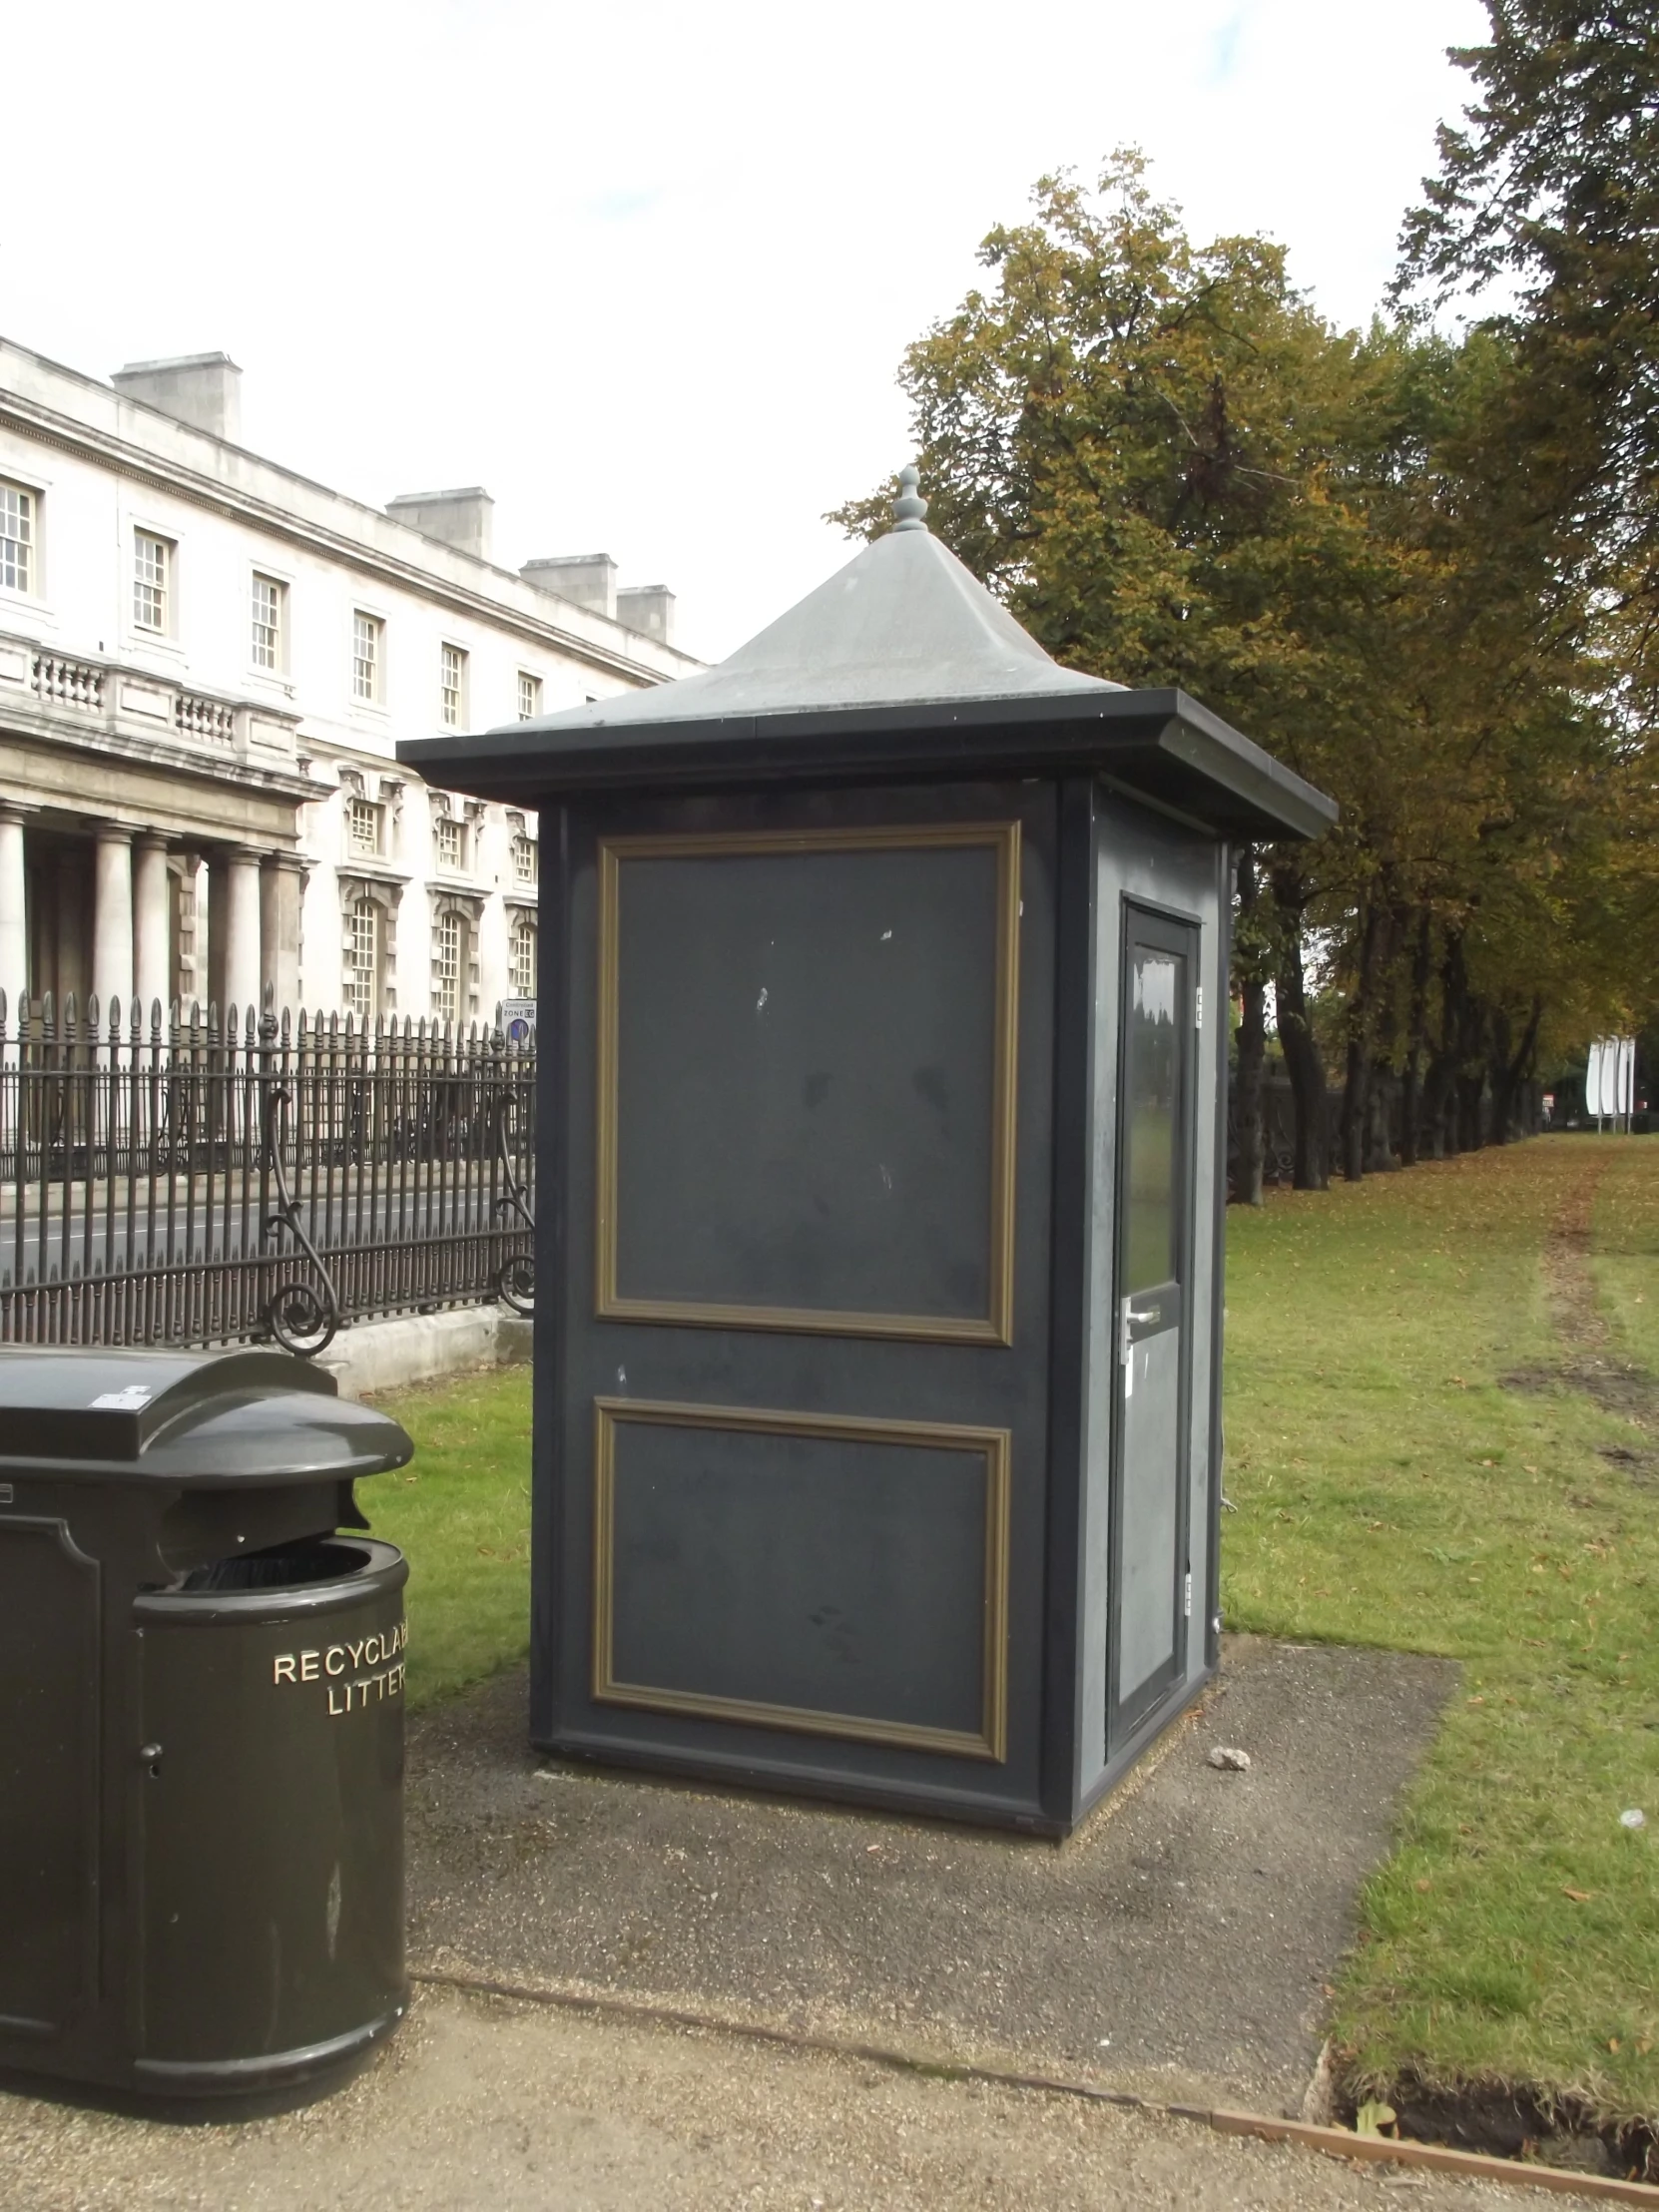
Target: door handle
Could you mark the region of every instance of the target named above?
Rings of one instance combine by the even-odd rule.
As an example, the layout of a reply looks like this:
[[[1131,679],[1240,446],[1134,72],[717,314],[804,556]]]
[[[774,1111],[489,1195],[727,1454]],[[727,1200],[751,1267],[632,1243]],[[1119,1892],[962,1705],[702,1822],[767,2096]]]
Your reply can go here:
[[[1158,1321],[1161,1316],[1161,1306],[1155,1306],[1139,1311],[1135,1311],[1132,1296],[1122,1299],[1120,1310],[1119,1352],[1120,1364],[1128,1365],[1131,1346],[1130,1331],[1133,1326]]]

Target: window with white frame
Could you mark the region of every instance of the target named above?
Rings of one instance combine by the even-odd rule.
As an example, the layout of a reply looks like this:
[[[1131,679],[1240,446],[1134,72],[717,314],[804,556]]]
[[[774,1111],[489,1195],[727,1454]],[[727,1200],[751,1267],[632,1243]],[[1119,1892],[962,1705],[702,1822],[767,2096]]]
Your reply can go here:
[[[347,846],[350,854],[379,857],[381,851],[382,810],[377,804],[359,796],[353,796],[348,799],[346,814]]]
[[[512,843],[512,862],[515,879],[522,884],[536,884],[539,877],[539,854],[537,841],[521,831],[513,836]]]
[[[352,616],[352,694],[356,701],[373,704],[379,702],[382,692],[383,664],[383,625],[380,619],[357,609]]]
[[[350,906],[345,947],[343,983],[346,1009],[367,1023],[378,1009],[379,913],[374,900],[360,896]]]
[[[441,649],[441,714],[444,727],[457,728],[462,727],[465,711],[464,696],[467,656],[463,649],[445,643]]]
[[[136,530],[135,537],[133,621],[136,628],[157,635],[169,635],[171,624],[172,571],[175,548],[172,542],[145,530]]]
[[[460,914],[450,910],[439,915],[434,930],[433,1012],[438,1018],[452,1022],[460,1018],[462,972],[465,943],[465,924]]]
[[[511,994],[520,997],[534,997],[536,989],[536,932],[534,920],[527,914],[519,913],[513,920],[509,942],[508,972]]]
[[[23,486],[0,479],[0,586],[23,594],[37,591],[38,495]]]
[[[447,816],[439,816],[434,823],[435,855],[438,865],[457,872],[464,867],[465,830],[462,822]]]
[[[285,604],[286,588],[280,581],[256,572],[252,578],[251,633],[252,664],[255,668],[276,672],[282,667],[284,654]]]
[[[518,675],[518,720],[523,721],[534,719],[541,711],[542,684],[540,677],[521,670]]]

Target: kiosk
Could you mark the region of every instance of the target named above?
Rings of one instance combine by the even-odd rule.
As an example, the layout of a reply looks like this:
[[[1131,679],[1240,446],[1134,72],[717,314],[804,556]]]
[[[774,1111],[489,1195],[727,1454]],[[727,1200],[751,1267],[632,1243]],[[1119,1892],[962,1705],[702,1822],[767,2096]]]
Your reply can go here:
[[[405,743],[398,752],[432,783],[540,811],[540,1066],[531,1737],[550,1751],[1064,1834],[1215,1671],[1230,840],[1311,836],[1336,818],[1332,803],[1177,690],[1131,691],[1056,665],[933,535],[907,470],[892,529],[717,669],[482,735]]]

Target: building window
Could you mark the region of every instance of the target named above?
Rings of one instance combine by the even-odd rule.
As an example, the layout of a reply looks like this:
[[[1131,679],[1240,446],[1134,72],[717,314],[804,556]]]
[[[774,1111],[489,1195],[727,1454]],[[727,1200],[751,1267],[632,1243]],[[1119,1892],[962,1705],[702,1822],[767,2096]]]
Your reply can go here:
[[[255,573],[252,586],[252,663],[258,669],[276,671],[282,666],[285,588],[278,580]]]
[[[170,624],[171,574],[173,547],[170,542],[149,532],[135,531],[134,622],[136,628],[158,635],[168,635]]]
[[[344,997],[347,1010],[357,1015],[366,1023],[376,1012],[379,939],[379,915],[374,900],[364,897],[356,900],[350,908],[344,967]]]
[[[36,589],[37,498],[31,490],[0,480],[0,586],[21,593],[33,593]]]
[[[438,817],[434,826],[436,858],[439,865],[450,870],[460,871],[464,864],[464,827],[460,821],[447,817]]]
[[[360,610],[353,613],[352,652],[352,687],[354,700],[376,704],[381,696],[383,626],[379,619]]]
[[[350,853],[357,855],[379,857],[381,849],[381,808],[373,802],[354,796],[349,799],[347,809],[347,842]]]
[[[529,673],[520,671],[518,677],[518,720],[525,721],[533,719],[541,713],[542,679]]]
[[[539,878],[539,853],[537,841],[526,834],[518,833],[512,839],[512,860],[515,879],[523,884],[536,884]]]
[[[467,655],[460,648],[446,644],[441,647],[441,713],[444,727],[461,728],[464,715],[464,689]]]
[[[536,927],[530,916],[521,913],[514,918],[510,934],[508,968],[511,994],[523,998],[533,998],[536,990]]]
[[[461,982],[464,930],[463,918],[453,910],[438,916],[434,934],[434,964],[433,1009],[438,1018],[449,1021],[459,1020],[460,1014]]]

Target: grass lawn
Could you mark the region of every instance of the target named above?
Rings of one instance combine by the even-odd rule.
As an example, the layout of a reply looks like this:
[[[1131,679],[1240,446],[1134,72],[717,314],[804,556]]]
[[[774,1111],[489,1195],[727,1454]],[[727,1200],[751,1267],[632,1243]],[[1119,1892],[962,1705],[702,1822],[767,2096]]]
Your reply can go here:
[[[1613,1164],[1601,1182],[1595,1202],[1593,1268],[1601,1304],[1613,1324],[1617,1351],[1659,1377],[1659,1179],[1651,1160],[1659,1139],[1605,1141],[1614,1155]]]
[[[417,1709],[522,1659],[528,1652],[529,1590],[530,1369],[522,1367],[385,1396],[375,1402],[405,1426],[419,1447],[411,1467],[360,1482],[357,1496],[376,1533],[404,1549],[410,1559],[408,1693],[411,1707]]]
[[[1397,1852],[1365,1891],[1361,1941],[1340,1978],[1335,2028],[1363,2080],[1411,2069],[1430,2082],[1517,2081],[1579,2093],[1607,2117],[1659,2114],[1659,1462],[1653,1436],[1548,1375],[1586,1350],[1564,1345],[1555,1323],[1563,1275],[1551,1225],[1589,1219],[1599,1250],[1578,1259],[1582,1316],[1593,1331],[1592,1281],[1613,1325],[1612,1353],[1652,1352],[1659,1251],[1659,1140],[1552,1138],[1312,1196],[1287,1195],[1229,1221],[1228,1491],[1240,1510],[1225,1517],[1224,1604],[1229,1625],[1297,1639],[1370,1643],[1456,1656],[1465,1678],[1409,1806]],[[1645,1810],[1645,1830],[1620,1826],[1625,1808]]]
[[[1285,1194],[1229,1217],[1227,1468],[1223,1596],[1228,1625],[1296,1639],[1368,1643],[1455,1656],[1464,1678],[1407,1810],[1397,1852],[1366,1888],[1361,1940],[1339,1978],[1334,2024],[1359,2082],[1412,2071],[1428,2082],[1513,2081],[1581,2094],[1606,2118],[1659,2115],[1659,1438],[1563,1379],[1566,1366],[1642,1364],[1659,1377],[1659,1140],[1556,1137],[1312,1196]],[[361,1485],[374,1527],[410,1552],[410,1701],[424,1705],[523,1657],[527,1644],[530,1376],[519,1370],[385,1400],[420,1446],[414,1467]],[[1620,1827],[1625,1808],[1645,1810],[1645,1830]]]

